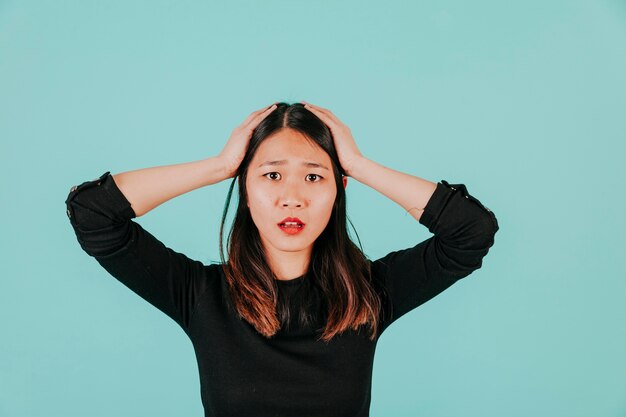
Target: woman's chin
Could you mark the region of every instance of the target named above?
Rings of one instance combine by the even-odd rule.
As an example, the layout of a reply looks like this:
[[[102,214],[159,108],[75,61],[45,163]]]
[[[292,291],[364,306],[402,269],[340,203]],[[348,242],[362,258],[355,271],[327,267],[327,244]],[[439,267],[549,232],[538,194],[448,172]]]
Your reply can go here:
[[[280,251],[289,252],[298,252],[307,250],[312,247],[314,242],[307,239],[300,239],[294,236],[289,236],[285,237],[279,237],[265,242],[268,243],[275,249]]]
[[[265,234],[261,234],[261,241],[266,246],[268,245],[277,250],[285,252],[293,252],[310,251],[317,237],[313,238],[310,234],[311,230],[298,232],[299,233],[288,233],[280,229],[275,232]]]

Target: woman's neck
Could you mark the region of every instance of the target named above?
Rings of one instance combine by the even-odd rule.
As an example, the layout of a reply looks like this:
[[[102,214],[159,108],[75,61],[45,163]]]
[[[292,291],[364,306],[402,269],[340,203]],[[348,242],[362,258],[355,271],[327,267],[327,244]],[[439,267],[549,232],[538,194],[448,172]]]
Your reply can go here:
[[[311,248],[300,251],[292,252],[281,251],[274,248],[268,250],[266,247],[266,253],[269,266],[279,280],[291,280],[303,276],[307,271],[310,259]]]

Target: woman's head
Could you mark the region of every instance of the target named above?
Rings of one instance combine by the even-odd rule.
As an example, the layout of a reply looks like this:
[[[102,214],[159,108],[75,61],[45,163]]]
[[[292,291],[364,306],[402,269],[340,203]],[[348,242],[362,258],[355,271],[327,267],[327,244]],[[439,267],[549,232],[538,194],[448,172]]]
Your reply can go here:
[[[301,104],[278,103],[278,107],[265,118],[253,131],[247,150],[229,190],[220,233],[220,252],[236,309],[265,336],[272,336],[289,317],[289,310],[279,303],[272,260],[281,258],[277,254],[288,252],[300,253],[308,259],[305,280],[325,293],[328,304],[329,321],[324,338],[328,339],[348,327],[356,328],[377,312],[377,300],[368,282],[369,266],[365,257],[349,238],[347,228],[345,188],[347,180],[337,156],[331,131],[321,120]],[[222,237],[227,212],[235,179],[238,185],[238,204],[232,228],[228,236],[228,262],[224,258]],[[279,225],[288,217],[298,218],[305,226],[293,235]],[[275,316],[276,308],[281,316],[280,322]]]
[[[239,199],[238,215],[249,217],[256,227],[262,246],[265,250],[268,260],[277,259],[277,252],[301,252],[309,259],[314,243],[328,226],[330,236],[335,236],[346,228],[345,215],[345,188],[347,181],[339,164],[331,133],[324,123],[298,103],[290,106],[281,103],[254,131],[247,151],[238,171]],[[283,222],[288,217],[299,219],[304,225],[284,228]]]

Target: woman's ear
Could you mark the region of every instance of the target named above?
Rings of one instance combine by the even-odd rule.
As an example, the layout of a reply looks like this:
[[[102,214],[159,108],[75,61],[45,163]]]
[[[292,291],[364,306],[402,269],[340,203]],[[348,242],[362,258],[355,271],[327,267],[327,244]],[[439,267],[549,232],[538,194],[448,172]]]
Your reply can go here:
[[[348,178],[347,176],[343,176],[342,178],[344,190],[346,188],[347,184]]]

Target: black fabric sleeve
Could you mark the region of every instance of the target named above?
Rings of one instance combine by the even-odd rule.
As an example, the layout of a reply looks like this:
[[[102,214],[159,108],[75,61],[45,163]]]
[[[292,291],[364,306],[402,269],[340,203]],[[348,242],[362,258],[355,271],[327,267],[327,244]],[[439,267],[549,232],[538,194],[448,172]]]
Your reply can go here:
[[[371,263],[373,273],[384,285],[388,297],[383,304],[387,309],[380,333],[400,317],[444,291],[458,280],[467,276],[482,266],[482,260],[494,243],[495,234],[499,229],[495,214],[469,193],[464,184],[450,184],[446,181],[442,180],[425,206],[420,221],[434,236],[410,248],[394,251]]]
[[[204,280],[204,264],[190,258],[167,247],[139,224],[132,220],[136,215],[129,202],[116,184],[109,171],[98,178],[72,187],[66,201],[66,212],[81,247],[87,254],[95,258],[105,270],[138,295],[174,320],[187,332],[193,309],[206,284]]]

